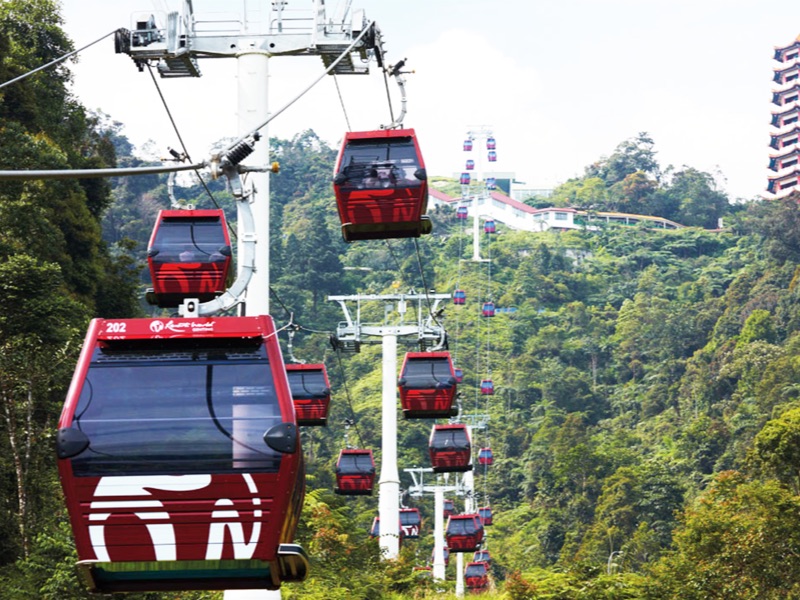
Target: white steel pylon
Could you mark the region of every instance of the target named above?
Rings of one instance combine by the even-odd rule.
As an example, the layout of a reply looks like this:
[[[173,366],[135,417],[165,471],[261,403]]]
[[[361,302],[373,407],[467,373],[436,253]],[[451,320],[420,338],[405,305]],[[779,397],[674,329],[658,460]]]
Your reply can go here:
[[[445,330],[437,321],[438,304],[443,300],[451,298],[449,294],[417,294],[413,292],[408,294],[329,296],[327,300],[338,302],[343,310],[346,320],[339,324],[334,342],[340,351],[354,353],[360,351],[360,344],[369,342],[362,337],[381,337],[383,347],[382,366],[382,445],[379,487],[380,545],[386,559],[395,559],[399,553],[399,499],[400,485],[397,459],[397,338],[415,335],[421,348],[443,347],[446,340]],[[361,304],[366,301],[382,301],[385,306],[383,323],[361,323]],[[405,322],[409,302],[417,301],[416,319],[411,322]],[[355,302],[357,307],[355,317],[350,312],[347,302]],[[428,308],[424,308],[425,303],[432,303]]]

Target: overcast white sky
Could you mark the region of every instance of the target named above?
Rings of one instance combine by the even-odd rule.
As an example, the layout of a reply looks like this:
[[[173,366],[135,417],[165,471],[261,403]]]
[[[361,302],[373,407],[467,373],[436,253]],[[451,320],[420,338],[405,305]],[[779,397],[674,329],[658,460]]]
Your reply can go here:
[[[583,172],[585,166],[612,152],[619,143],[644,131],[652,135],[661,167],[686,165],[715,174],[732,199],[755,197],[765,191],[768,159],[774,46],[789,45],[800,33],[800,2],[794,0],[456,0],[352,0],[381,26],[391,62],[405,58],[416,73],[408,76],[408,113],[404,125],[416,128],[430,175],[451,175],[462,170],[466,156],[460,147],[469,126],[491,125],[497,140],[497,170],[513,172],[530,187],[551,187]],[[84,52],[75,68],[74,91],[88,108],[102,110],[125,125],[124,131],[137,147],[152,139],[162,148],[178,145],[149,74],[139,73],[127,55],[116,55],[110,38]],[[202,60],[200,79],[161,79],[159,83],[194,160],[204,158],[213,141],[236,135],[236,99],[235,60]],[[62,0],[66,29],[77,48],[119,27],[131,27],[131,15],[181,7],[178,0]],[[269,125],[269,135],[287,139],[309,127],[335,147],[347,127],[332,77],[327,78]],[[376,70],[368,77],[339,77],[339,83],[353,130],[372,129],[390,121],[383,80]],[[320,58],[277,57],[270,61],[270,109],[278,109],[323,70]],[[194,0],[197,13],[220,4],[227,10],[270,3],[245,0],[224,3]],[[312,0],[289,0],[289,9],[311,9]],[[344,2],[327,0],[329,14]],[[391,89],[397,111],[398,97],[395,85]]]

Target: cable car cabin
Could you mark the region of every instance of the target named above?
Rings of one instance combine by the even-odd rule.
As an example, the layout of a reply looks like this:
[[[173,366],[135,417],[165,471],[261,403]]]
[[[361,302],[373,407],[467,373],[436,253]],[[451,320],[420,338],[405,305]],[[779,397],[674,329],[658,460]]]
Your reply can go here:
[[[380,538],[380,517],[376,516],[373,520],[369,535],[372,538]],[[399,536],[399,544],[401,547],[405,536],[402,529],[400,529]]]
[[[492,560],[490,552],[487,550],[479,550],[474,552],[472,562],[481,562],[486,563],[488,569],[491,567]]]
[[[457,389],[456,379],[450,353],[442,350],[442,352],[410,352],[406,354],[399,378],[398,385],[403,413],[406,418],[433,418],[453,416],[453,402]]]
[[[493,463],[493,453],[490,447],[485,447],[480,449],[478,457],[479,464],[487,466],[491,466]]]
[[[330,401],[330,386],[325,365],[321,364],[287,364],[286,368],[298,426],[326,426],[327,418]]]
[[[223,211],[219,210],[161,210],[149,242],[147,255],[153,290],[146,296],[149,303],[164,307],[176,307],[186,298],[197,298],[202,302],[210,301],[225,291],[232,275],[230,238]]]
[[[368,449],[345,449],[340,452],[336,467],[337,486],[335,492],[342,495],[371,495],[373,490],[376,471],[372,450]]]
[[[474,160],[470,159],[469,158],[466,162],[466,170],[474,170],[475,166],[475,164]]]
[[[431,220],[424,214],[427,210],[428,190],[426,171],[414,129],[387,130],[346,133],[343,146],[338,157],[334,182],[334,188],[344,241],[415,237],[432,232]]]
[[[496,225],[494,220],[489,219],[485,221],[484,226],[484,233],[487,234],[492,234],[496,233]]]
[[[454,372],[456,380],[456,383],[462,383],[463,381],[463,370],[459,368],[454,368]]]
[[[453,303],[456,305],[464,305],[466,300],[466,294],[465,290],[458,289],[453,292]]]
[[[292,542],[304,500],[304,466],[287,377],[272,319],[268,316],[248,317],[180,318],[93,320],[90,325],[59,421],[56,445],[59,473],[77,549],[81,576],[94,593],[112,592],[261,588],[278,589],[282,581],[302,581],[309,566],[303,549]]]
[[[482,524],[486,526],[492,525],[493,520],[491,507],[483,507],[479,509],[478,513]]]
[[[466,139],[463,143],[463,150],[466,151],[471,151],[473,148],[473,140],[469,139]]]
[[[471,460],[471,444],[469,434],[465,424],[447,424],[445,425],[434,425],[429,441],[429,451],[434,472],[465,472],[472,469]]]
[[[463,185],[469,185],[471,181],[471,178],[469,173],[465,172],[461,174],[460,179],[460,184]]]
[[[497,158],[497,152],[493,150],[489,150],[488,153],[488,161],[491,162],[496,162]]]
[[[482,307],[482,317],[495,317],[495,306],[493,302],[485,302]]]
[[[455,509],[453,500],[448,499],[444,499],[443,506],[443,515],[445,519],[455,513]]]
[[[468,218],[468,210],[466,206],[459,206],[456,211],[456,215],[457,219],[462,220],[464,220]]]
[[[496,189],[496,178],[492,177],[488,177],[486,180],[486,187],[488,190],[492,190]]]
[[[465,584],[468,589],[472,591],[483,590],[488,587],[488,573],[487,564],[484,562],[469,562],[465,568],[464,577]]]
[[[492,379],[486,379],[481,381],[480,386],[480,391],[481,395],[494,395],[494,385]]]
[[[478,515],[473,513],[450,516],[447,522],[445,534],[447,546],[451,552],[473,552],[479,548],[484,536],[484,529],[481,523]]]
[[[495,150],[496,148],[496,142],[495,138],[491,137],[490,136],[487,140],[486,144],[487,150]]]
[[[421,515],[419,509],[415,508],[400,508],[400,528],[404,536],[408,539],[416,539],[420,537],[421,519]]]

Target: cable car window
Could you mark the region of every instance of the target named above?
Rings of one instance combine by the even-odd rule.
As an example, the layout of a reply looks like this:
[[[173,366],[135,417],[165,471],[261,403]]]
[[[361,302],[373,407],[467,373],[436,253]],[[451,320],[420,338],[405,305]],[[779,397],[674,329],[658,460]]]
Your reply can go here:
[[[288,371],[287,373],[292,395],[294,399],[306,399],[326,397],[330,391],[326,384],[324,375],[322,371],[312,371]]]
[[[350,140],[344,148],[341,163],[341,173],[345,176],[342,187],[369,188],[419,187],[423,182],[414,175],[419,167],[416,148],[411,138],[396,138],[391,141],[370,139],[360,140]]]
[[[156,262],[220,262],[226,260],[226,256],[219,252],[226,244],[223,227],[218,217],[197,217],[189,219],[184,217],[179,218],[165,217],[158,226],[152,248],[159,251],[152,259]]]
[[[450,519],[447,529],[446,534],[451,535],[469,535],[473,534],[475,530],[471,519]]]
[[[434,358],[430,359],[426,358],[421,360],[408,360],[402,375],[403,386],[407,388],[434,388],[443,385],[451,385],[454,383],[448,359],[444,358]]]
[[[373,460],[371,455],[367,453],[361,453],[357,454],[342,454],[337,471],[343,474],[360,473],[370,473],[375,471]]]
[[[448,429],[444,430],[437,430],[435,434],[432,446],[437,449],[451,449],[455,450],[464,449],[469,449],[470,445],[466,433],[464,429]]]
[[[215,350],[178,351],[169,354],[162,352],[96,351],[84,383],[72,425],[87,435],[90,441],[89,447],[71,460],[76,476],[127,475],[157,473],[180,474],[257,470],[261,472],[278,472],[281,455],[267,446],[263,439],[264,432],[281,422],[280,409],[265,351],[231,348]]]
[[[465,573],[465,577],[481,577],[486,574],[486,570],[485,565],[481,564],[475,565],[471,564],[466,567]]]

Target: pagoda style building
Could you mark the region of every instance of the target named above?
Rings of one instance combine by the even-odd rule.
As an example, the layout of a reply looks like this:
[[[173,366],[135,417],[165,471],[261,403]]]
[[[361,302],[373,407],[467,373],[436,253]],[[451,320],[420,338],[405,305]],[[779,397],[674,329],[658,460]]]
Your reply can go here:
[[[775,48],[774,60],[778,63],[774,69],[773,80],[778,86],[772,93],[772,102],[777,108],[772,112],[770,142],[771,152],[769,158],[769,173],[767,191],[775,198],[781,198],[800,188],[800,92],[800,36],[789,45]]]

